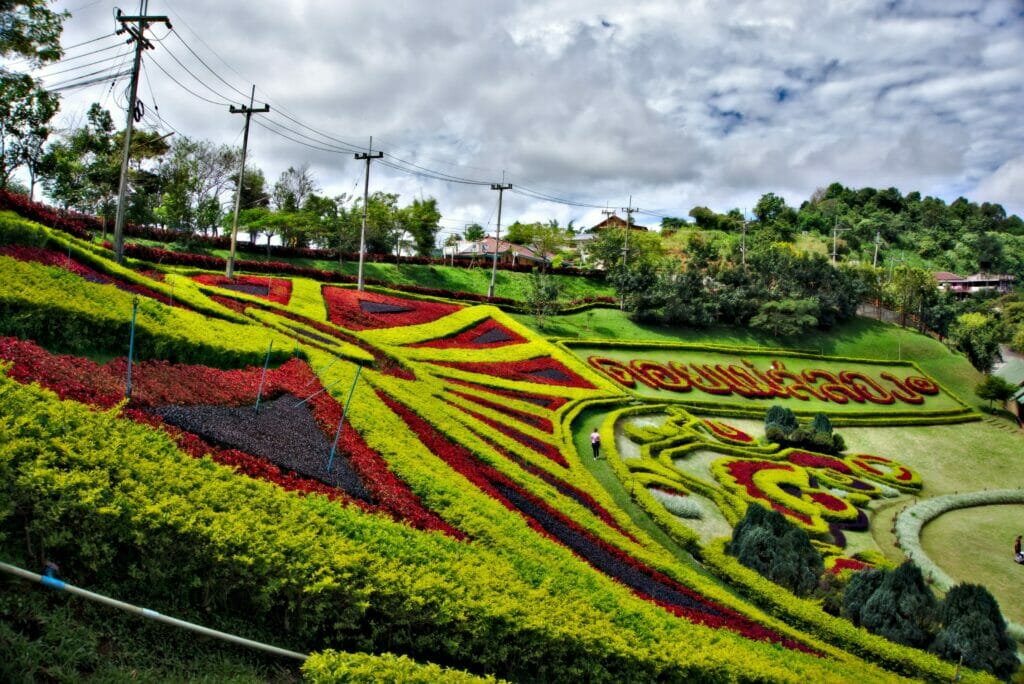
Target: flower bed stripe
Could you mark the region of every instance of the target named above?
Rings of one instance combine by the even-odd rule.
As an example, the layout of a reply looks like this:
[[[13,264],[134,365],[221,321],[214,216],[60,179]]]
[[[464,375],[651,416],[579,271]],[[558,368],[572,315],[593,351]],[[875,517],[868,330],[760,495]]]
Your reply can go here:
[[[480,422],[514,440],[518,443],[538,453],[564,468],[568,468],[569,464],[556,446],[526,434],[453,402],[445,401],[450,405]]]
[[[712,603],[669,577],[647,566],[588,532],[538,498],[523,490],[507,477],[492,467],[482,463],[466,449],[449,441],[415,413],[378,389],[377,396],[408,425],[431,450],[457,471],[507,508],[522,515],[529,526],[547,538],[564,545],[596,569],[628,587],[637,595],[660,606],[673,614],[708,626],[729,629],[749,638],[778,643],[788,648],[814,653],[812,649],[762,626],[728,608]]]
[[[521,361],[499,362],[451,362],[435,361],[431,364],[477,374],[488,375],[509,380],[585,389],[597,389],[592,384],[552,357],[545,356]]]
[[[505,405],[499,404],[469,393],[448,389],[449,393],[514,419],[540,431],[550,434],[554,434],[554,426],[550,419],[514,409]]]
[[[223,275],[202,274],[191,277],[195,281],[205,285],[214,286],[239,292],[287,306],[291,297],[292,283],[289,279],[249,276],[235,276],[232,280]]]
[[[429,323],[455,312],[463,308],[457,305],[423,300],[405,299],[368,291],[363,291],[331,286],[324,286],[322,291],[326,302],[329,320],[333,323],[354,330],[376,329]]]
[[[525,343],[529,340],[510,330],[492,318],[487,318],[466,330],[453,335],[425,342],[416,343],[408,346],[414,348],[461,349],[485,349]]]

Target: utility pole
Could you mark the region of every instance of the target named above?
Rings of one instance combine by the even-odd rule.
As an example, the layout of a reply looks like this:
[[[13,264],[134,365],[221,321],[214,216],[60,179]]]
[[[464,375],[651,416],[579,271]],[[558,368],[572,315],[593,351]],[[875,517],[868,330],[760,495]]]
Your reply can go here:
[[[116,18],[123,26],[115,32],[119,35],[126,32],[132,35],[128,42],[135,41],[135,52],[130,87],[130,92],[119,184],[118,199],[114,236],[115,257],[117,264],[123,264],[124,256],[124,231],[128,172],[130,157],[130,148],[135,118],[141,119],[141,112],[137,112],[137,93],[142,52],[145,49],[153,49],[153,44],[143,35],[151,23],[165,23],[170,30],[172,27],[167,16],[146,16],[148,0],[141,0],[140,5],[140,13],[136,16],[123,15],[119,9]],[[131,26],[132,23],[137,23],[137,26]]]
[[[230,248],[230,253],[227,261],[226,272],[226,277],[230,279],[234,277],[234,265],[236,254],[238,220],[240,211],[240,204],[244,180],[244,173],[247,150],[247,144],[251,114],[256,113],[265,113],[270,111],[269,104],[257,109],[253,109],[253,104],[255,85],[252,86],[249,106],[242,105],[241,107],[229,106],[229,112],[233,114],[241,113],[245,115],[245,121],[241,161],[236,189],[236,195],[233,215]]]
[[[745,261],[746,253],[746,237],[748,226],[747,218],[745,212],[744,213],[742,226],[741,249],[741,261],[744,271],[746,271],[746,259]]]
[[[877,267],[878,252],[879,248],[880,240],[880,232],[876,230],[876,234],[874,242],[874,248],[873,267]]]
[[[491,184],[491,189],[499,191],[499,198],[495,244],[492,263],[492,270],[491,279],[488,291],[488,300],[493,299],[495,288],[500,235],[503,192],[512,188],[512,184],[499,183],[501,184]]]
[[[845,232],[849,228],[844,228],[840,229],[838,226],[838,217],[836,217],[833,230],[833,239],[832,262],[833,266],[835,265],[837,258],[837,240],[839,232]]]
[[[628,238],[632,223],[632,214],[640,209],[632,206],[632,197],[630,194],[628,206],[620,209],[628,214],[624,236],[623,257],[623,275],[625,276],[627,268],[628,250]],[[620,310],[624,310],[624,300],[625,298],[624,293],[620,298]]]
[[[368,153],[356,153],[353,157],[357,160],[365,160],[366,164],[365,170],[364,193],[364,200],[361,230],[358,275],[358,291],[364,291],[365,287],[364,274],[364,267],[366,247],[366,230],[368,211],[368,188],[371,159],[378,159],[383,157],[383,152],[372,153],[372,137],[370,135]]]

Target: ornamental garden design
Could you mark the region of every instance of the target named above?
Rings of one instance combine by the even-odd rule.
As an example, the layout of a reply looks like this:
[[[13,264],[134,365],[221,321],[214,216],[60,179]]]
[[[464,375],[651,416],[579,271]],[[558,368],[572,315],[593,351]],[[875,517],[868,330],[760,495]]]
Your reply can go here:
[[[513,677],[686,678],[725,668],[735,677],[887,678],[894,672],[933,679],[948,676],[948,663],[856,631],[800,600],[774,605],[751,599],[759,590],[753,579],[713,560],[713,541],[694,519],[735,525],[751,502],[770,507],[807,532],[833,572],[855,571],[881,562],[866,533],[873,501],[921,488],[924,475],[901,464],[897,454],[824,453],[767,442],[753,425],[773,403],[804,417],[825,410],[836,425],[946,423],[974,419],[972,409],[912,364],[749,349],[545,340],[496,307],[272,273],[227,278],[195,267],[134,262],[117,267],[102,248],[75,236],[3,214],[0,219],[0,409],[33,418],[0,423],[10,445],[32,438],[54,446],[45,457],[23,449],[6,456],[8,496],[24,502],[10,520],[29,529],[60,501],[81,501],[73,513],[140,577],[152,575],[157,561],[124,548],[128,537],[169,545],[188,538],[197,558],[165,571],[189,587],[220,581],[247,614],[281,624],[310,649],[393,650]],[[51,553],[63,554],[85,580],[106,562],[39,528]],[[589,452],[576,447],[591,422],[597,426],[614,484],[596,480]],[[95,442],[93,465],[80,462],[69,444],[86,428],[116,436]],[[675,548],[663,546],[616,501],[625,491]],[[159,524],[148,522],[147,510],[176,507],[182,500],[197,513]],[[106,458],[118,475],[79,485],[56,474],[81,468],[83,483]],[[249,511],[245,530],[228,522],[233,510],[259,501],[268,507]],[[709,562],[718,576],[678,557],[681,552]],[[136,500],[124,493],[121,482],[131,482],[149,497]],[[217,493],[195,484],[177,491],[173,482],[217,482]],[[238,578],[264,588],[248,597]],[[585,614],[578,633],[560,626]],[[136,447],[112,453],[119,440]],[[100,350],[112,361],[90,360]],[[133,357],[123,354],[132,335]]]

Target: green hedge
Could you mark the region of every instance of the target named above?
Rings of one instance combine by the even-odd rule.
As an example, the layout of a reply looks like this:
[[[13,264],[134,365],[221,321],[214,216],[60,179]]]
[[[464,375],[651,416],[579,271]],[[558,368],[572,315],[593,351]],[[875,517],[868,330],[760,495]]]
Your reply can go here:
[[[92,283],[59,267],[51,267],[0,256],[0,334],[33,340],[42,345],[77,353],[100,351],[118,355],[127,355],[130,332],[133,295],[111,286]],[[189,310],[165,305],[145,297],[139,297],[135,343],[136,357],[205,364],[223,367],[262,364],[271,340],[275,342],[272,360],[282,362],[291,356],[292,346],[289,337],[259,327],[239,325],[207,317]]]
[[[384,517],[333,504],[319,497],[299,497],[262,482],[239,477],[226,468],[184,456],[163,433],[71,402],[60,402],[49,392],[17,384],[5,376],[0,378],[0,522],[3,555],[33,567],[40,559],[23,557],[32,548],[59,562],[63,576],[76,584],[213,626],[244,620],[255,636],[295,650],[387,651],[516,679],[575,681],[693,681],[886,679],[880,669],[837,653],[821,659],[695,625],[668,614],[586,568],[566,550],[557,551],[533,536],[534,549],[514,544],[497,553],[480,543],[459,542],[439,534],[418,532]],[[514,547],[521,557],[517,563],[506,557]]]
[[[492,676],[479,677],[463,671],[442,667],[432,663],[421,664],[405,656],[398,656],[388,653],[377,655],[341,652],[332,649],[312,655],[302,666],[303,677],[314,684],[350,683],[367,683],[400,682],[407,684],[432,684],[443,681],[449,684],[471,684],[483,682],[500,682]]]

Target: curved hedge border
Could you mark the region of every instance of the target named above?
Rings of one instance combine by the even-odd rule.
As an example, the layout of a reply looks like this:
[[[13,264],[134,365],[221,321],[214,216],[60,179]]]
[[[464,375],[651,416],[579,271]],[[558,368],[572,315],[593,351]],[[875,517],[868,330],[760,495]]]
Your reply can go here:
[[[936,518],[950,511],[971,507],[1010,504],[1024,504],[1024,489],[1006,489],[945,495],[919,501],[898,513],[895,522],[895,533],[898,545],[903,550],[907,557],[918,565],[925,576],[942,592],[946,592],[958,583],[941,569],[926,553],[920,543],[920,537],[923,527]],[[1008,633],[1019,643],[1024,644],[1024,625],[1007,621]]]

